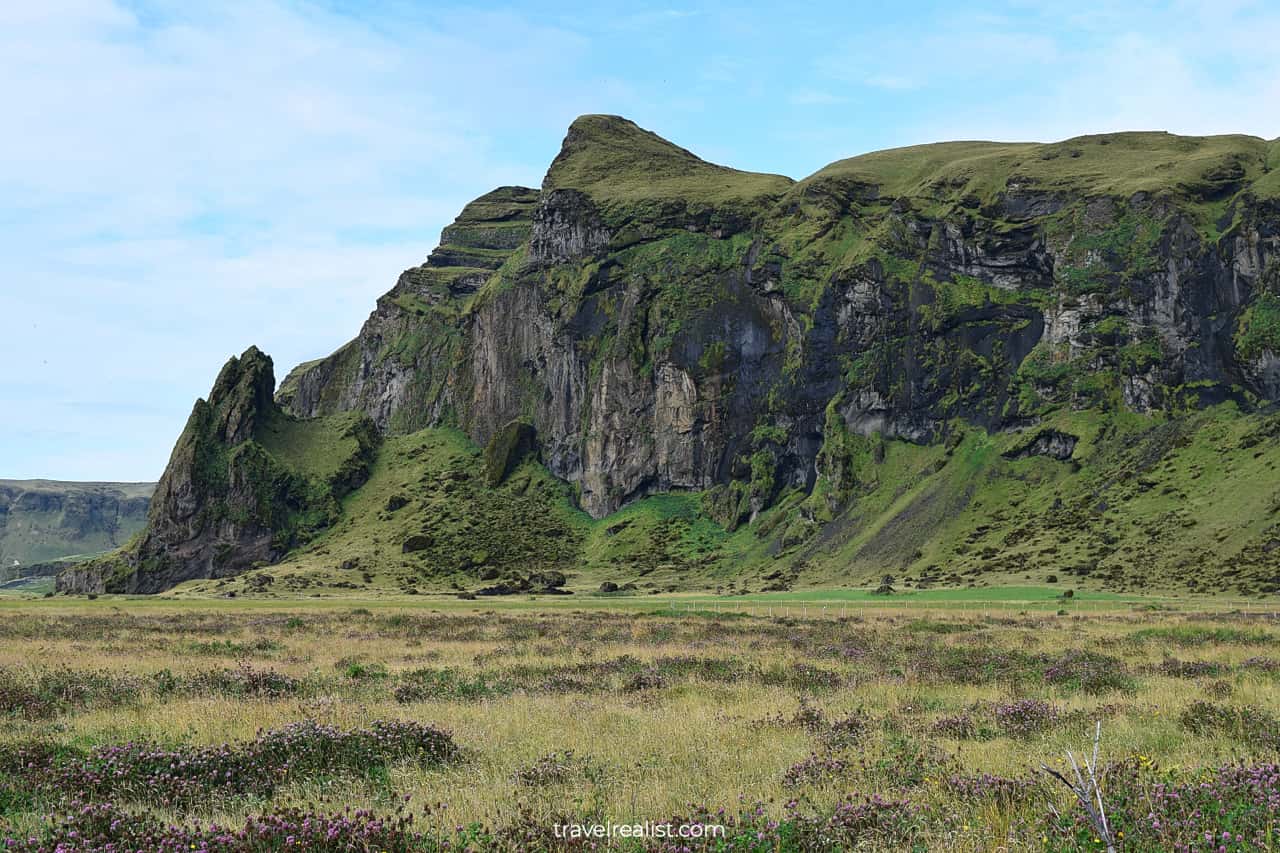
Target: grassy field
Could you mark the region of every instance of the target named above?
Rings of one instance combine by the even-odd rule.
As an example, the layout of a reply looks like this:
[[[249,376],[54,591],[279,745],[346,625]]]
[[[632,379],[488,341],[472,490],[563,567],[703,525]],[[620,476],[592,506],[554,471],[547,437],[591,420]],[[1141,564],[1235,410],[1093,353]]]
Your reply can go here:
[[[1070,792],[1038,771],[1041,761],[1062,769],[1065,749],[1084,750],[1100,721],[1104,797],[1119,849],[1274,849],[1273,812],[1280,784],[1273,762],[1280,744],[1280,623],[1257,601],[1122,596],[1027,587],[981,590],[932,590],[888,597],[845,591],[746,596],[576,597],[474,602],[442,598],[266,601],[103,597],[93,601],[0,597],[0,836],[26,850],[186,849],[525,850],[570,848],[556,824],[653,822],[723,824],[725,839],[691,842],[693,849],[772,850],[885,849],[1102,849]],[[680,849],[681,843],[614,838],[621,849]]]

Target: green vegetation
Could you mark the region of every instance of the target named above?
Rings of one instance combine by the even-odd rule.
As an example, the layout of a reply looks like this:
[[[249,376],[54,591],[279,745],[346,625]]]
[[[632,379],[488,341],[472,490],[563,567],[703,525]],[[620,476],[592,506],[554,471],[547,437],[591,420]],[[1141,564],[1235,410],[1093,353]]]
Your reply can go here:
[[[1267,148],[1266,172],[1252,187],[1254,193],[1261,199],[1275,199],[1280,198],[1280,138],[1270,142]]]
[[[1265,353],[1280,354],[1280,296],[1265,292],[1258,295],[1254,302],[1240,315],[1236,331],[1235,343],[1238,354],[1246,360],[1258,359]]]
[[[33,565],[54,561],[85,558],[119,547],[133,537],[145,524],[149,499],[155,485],[151,483],[79,483],[38,480],[0,480],[0,583],[28,572]]]
[[[956,199],[973,195],[984,204],[993,202],[1013,178],[1044,190],[1128,198],[1139,192],[1158,193],[1173,189],[1192,200],[1232,185],[1231,180],[1246,182],[1259,178],[1269,155],[1267,142],[1255,137],[1236,135],[1190,137],[1158,132],[1127,132],[1085,136],[1050,144],[1028,143],[954,142],[908,147],[873,153],[835,162],[799,184],[798,188],[826,179],[851,179],[879,185],[883,195],[929,198],[944,190]]]
[[[730,596],[654,600],[601,596],[574,602],[420,600],[256,602],[147,599],[0,601],[0,844],[21,851],[190,849],[246,826],[255,849],[444,851],[443,841],[481,853],[562,850],[549,827],[567,819],[620,823],[701,821],[725,825],[736,849],[807,853],[837,849],[1096,849],[1071,792],[1043,783],[1037,764],[1064,770],[1063,751],[1089,749],[1098,724],[1107,816],[1128,851],[1191,848],[1204,838],[1243,837],[1236,849],[1265,849],[1274,818],[1276,728],[1280,713],[1274,630],[1257,626],[1259,615],[1211,600],[1092,596],[1090,604],[1053,602],[1044,587],[984,591],[935,591],[818,603],[803,595],[776,595],[755,605]],[[601,849],[658,851],[659,844],[616,839]],[[692,849],[721,851],[718,840]]]
[[[544,189],[574,189],[586,193],[609,211],[619,205],[640,206],[665,199],[676,199],[692,207],[752,202],[779,196],[793,184],[792,180],[782,176],[743,172],[709,163],[619,116],[589,115],[574,120],[560,154],[552,164],[544,183]]]
[[[520,421],[512,421],[497,432],[490,440],[485,449],[485,477],[487,485],[491,488],[498,486],[507,478],[522,461],[536,451],[536,432],[530,424]]]
[[[582,596],[609,582],[631,596],[726,588],[750,599],[769,589],[828,599],[865,598],[886,569],[895,573],[901,594],[935,601],[950,595],[989,595],[991,588],[1041,582],[1051,574],[1083,596],[1086,591],[1227,593],[1253,596],[1277,593],[1268,543],[1280,535],[1271,514],[1278,501],[1272,475],[1280,461],[1280,431],[1268,420],[1225,406],[1161,421],[1133,415],[1059,411],[1048,415],[1037,430],[991,437],[977,428],[958,432],[947,442],[925,446],[850,433],[831,414],[813,493],[785,491],[770,506],[777,427],[760,426],[747,480],[707,492],[646,497],[596,521],[574,507],[570,490],[533,459],[518,455],[500,484],[490,488],[484,454],[458,431],[436,429],[388,439],[372,467],[368,483],[345,498],[332,526],[273,566],[228,579],[187,583],[174,592],[179,595],[287,596],[464,592],[553,570],[567,576],[567,588]],[[1071,462],[1032,454],[1043,434],[1072,436]],[[1047,602],[1062,591],[1049,586],[1038,593]]]
[[[570,507],[566,488],[531,461],[512,470],[498,489],[488,486],[483,455],[463,434],[452,430],[430,430],[387,439],[370,470],[368,482],[343,500],[340,515],[334,525],[279,564],[230,579],[198,581],[179,588],[179,592],[276,596],[300,593],[346,595],[355,591],[404,592],[492,582],[522,573],[567,568],[575,551],[581,514]]]
[[[1274,144],[1244,136],[1180,137],[1157,133],[1107,134],[1047,145],[962,142],[878,152],[833,164],[801,182],[717,167],[617,116],[584,116],[573,124],[541,190],[501,187],[466,206],[425,265],[405,271],[352,343],[288,376],[277,396],[288,416],[265,407],[250,440],[205,440],[241,417],[221,403],[199,407],[174,463],[192,478],[206,530],[228,521],[240,537],[208,536],[216,576],[253,567],[244,577],[194,582],[181,595],[524,594],[543,590],[628,597],[730,588],[737,594],[872,587],[887,574],[898,592],[1035,583],[1050,575],[1081,590],[1176,590],[1258,596],[1278,592],[1272,479],[1280,451],[1269,417],[1254,409],[1269,393],[1247,363],[1280,344],[1275,259],[1242,289],[1251,303],[1210,309],[1192,290],[1232,266],[1233,245],[1221,237],[1269,217],[1251,189],[1274,169]],[[1235,350],[1201,338],[1234,322]],[[674,482],[698,488],[655,496]]]
[[[307,477],[326,482],[339,481],[351,476],[350,470],[367,451],[374,440],[366,418],[359,413],[348,413],[310,420],[301,420],[273,412],[257,430],[256,439],[264,449],[286,467]]]
[[[967,312],[995,305],[1025,304],[1032,298],[1039,298],[1036,294],[1020,293],[996,287],[969,275],[955,275],[949,282],[938,282],[928,279],[935,296],[934,304],[921,306],[920,315],[925,324],[936,331],[956,322]]]

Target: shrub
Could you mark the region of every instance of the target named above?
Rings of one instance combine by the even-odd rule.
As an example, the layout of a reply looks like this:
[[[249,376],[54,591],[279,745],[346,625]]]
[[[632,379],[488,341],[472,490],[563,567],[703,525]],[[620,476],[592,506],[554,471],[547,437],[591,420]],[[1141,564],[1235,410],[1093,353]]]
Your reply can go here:
[[[1280,767],[1274,764],[1228,765],[1206,773],[1199,771],[1187,774],[1159,772],[1140,758],[1109,766],[1104,770],[1108,822],[1121,842],[1120,849],[1144,851],[1228,851],[1234,853],[1273,848],[1276,806],[1280,801]],[[1045,833],[1048,849],[1098,849],[1096,834],[1080,807],[1045,819]]]
[[[1191,678],[1222,675],[1227,668],[1217,663],[1205,661],[1185,661],[1170,657],[1165,657],[1158,668],[1159,672],[1168,676],[1182,678]]]
[[[1010,703],[998,704],[992,709],[997,726],[1002,732],[1013,737],[1025,737],[1048,730],[1058,724],[1063,716],[1058,708],[1044,701],[1035,699],[1022,699]]]
[[[568,783],[590,769],[587,761],[576,756],[570,749],[559,753],[551,753],[540,757],[529,766],[518,769],[512,776],[512,783],[521,786],[538,787]]]
[[[942,717],[934,722],[930,727],[930,733],[936,736],[958,739],[971,739],[979,736],[979,728],[970,714],[962,713],[955,715]]]
[[[509,694],[513,687],[502,682],[491,683],[483,673],[468,675],[454,668],[435,669],[423,668],[402,674],[393,695],[397,702],[404,703],[434,699],[465,700],[473,701]]]
[[[960,799],[974,801],[990,800],[1006,805],[1027,801],[1039,794],[1039,781],[1031,777],[1006,777],[985,773],[976,775],[952,775],[942,780],[942,787],[950,794]]]
[[[929,646],[921,649],[917,659],[917,666],[922,674],[952,682],[982,684],[996,682],[1020,683],[1036,677],[1042,660],[1020,651],[981,646],[956,645],[935,647]]]
[[[852,769],[852,765],[842,758],[833,755],[814,753],[792,766],[785,772],[782,781],[785,786],[789,787],[826,782],[839,779]]]
[[[1263,710],[1252,706],[1231,707],[1200,700],[1194,702],[1185,709],[1179,718],[1183,727],[1195,734],[1219,734],[1227,736],[1247,745],[1273,750],[1280,749],[1280,720]]]
[[[1231,627],[1223,627],[1187,626],[1178,626],[1145,628],[1133,633],[1132,638],[1143,641],[1158,640],[1181,646],[1192,646],[1229,644],[1248,645],[1263,645],[1273,642],[1273,637],[1269,632],[1261,630],[1248,630]]]
[[[858,743],[867,731],[869,724],[869,719],[865,712],[860,710],[832,721],[828,726],[818,728],[819,736],[824,746],[829,749],[843,749]]]
[[[654,668],[634,674],[623,683],[622,688],[623,692],[635,692],[658,689],[665,687],[667,683],[666,678]]]
[[[1043,675],[1045,681],[1050,684],[1091,694],[1097,694],[1115,690],[1131,690],[1135,685],[1125,664],[1118,658],[1100,653],[1080,650],[1069,650],[1045,669]]]
[[[0,666],[0,715],[10,715],[34,719],[50,717],[73,709],[93,706],[112,707],[135,702],[143,687],[143,682],[136,677],[97,670],[75,670],[68,668],[42,668],[26,671]]]
[[[212,853],[265,853],[282,850],[303,850],[321,853],[358,850],[408,853],[426,848],[427,840],[412,829],[413,817],[400,810],[383,818],[366,811],[310,812],[295,808],[281,809],[262,816],[250,816],[240,827],[206,826],[177,826],[148,813],[132,814],[113,804],[71,802],[62,816],[51,816],[42,835],[6,841],[5,849],[17,853],[115,853],[122,851],[162,851],[197,850]]]
[[[182,806],[204,801],[215,795],[269,795],[282,783],[315,777],[344,775],[367,776],[391,764],[410,761],[421,764],[435,764],[453,759],[458,751],[449,733],[414,722],[376,721],[368,729],[342,730],[308,721],[260,733],[253,741],[210,747],[181,747],[168,749],[142,741],[100,747],[86,753],[42,749],[22,752],[9,762],[29,790],[87,801],[115,798]]]
[[[337,663],[338,667],[349,680],[379,680],[388,678],[387,668],[382,664],[378,663],[367,664],[356,660],[344,659]]]

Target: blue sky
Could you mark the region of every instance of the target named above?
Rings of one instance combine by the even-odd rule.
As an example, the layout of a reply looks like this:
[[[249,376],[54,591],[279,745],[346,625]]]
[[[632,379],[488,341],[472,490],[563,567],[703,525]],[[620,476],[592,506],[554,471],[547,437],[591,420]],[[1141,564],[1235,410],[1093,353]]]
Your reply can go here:
[[[572,117],[585,112],[620,113],[715,162],[802,177],[833,160],[879,148],[956,138],[1047,140],[1122,128],[1280,136],[1280,7],[1273,3],[1200,2],[812,3],[780,12],[763,3],[448,4],[395,2],[41,0],[0,4],[0,476],[124,480],[157,478],[195,398],[206,393],[225,358],[255,343],[274,356],[280,378],[297,362],[326,354],[350,338],[402,269],[421,262],[465,201],[503,183],[537,186]]]

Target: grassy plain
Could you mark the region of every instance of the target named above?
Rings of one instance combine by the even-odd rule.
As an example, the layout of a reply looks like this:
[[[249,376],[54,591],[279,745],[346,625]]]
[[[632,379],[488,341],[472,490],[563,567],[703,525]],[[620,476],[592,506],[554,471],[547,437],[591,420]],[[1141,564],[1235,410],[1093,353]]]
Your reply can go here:
[[[1131,839],[1121,849],[1171,849],[1190,834],[1230,831],[1249,843],[1229,850],[1274,848],[1269,821],[1248,808],[1248,788],[1221,781],[1222,770],[1273,761],[1280,742],[1280,624],[1260,602],[1082,593],[1064,601],[1053,588],[927,590],[888,598],[851,590],[747,596],[584,596],[475,602],[426,597],[338,602],[331,600],[0,599],[0,769],[12,768],[0,787],[0,837],[35,838],[50,851],[61,838],[46,815],[63,813],[73,800],[108,801],[123,813],[153,812],[165,824],[240,826],[251,817],[293,807],[316,814],[350,806],[388,815],[399,807],[415,812],[422,839],[403,834],[404,849],[559,849],[553,823],[694,818],[730,824],[730,839],[707,849],[1077,849],[1094,845],[1065,789],[1045,783],[1039,762],[1060,766],[1064,750],[1084,748],[1099,720],[1113,823]],[[197,765],[201,747],[252,744],[308,719],[339,732],[369,731],[382,719],[446,729],[459,751],[446,760],[324,758],[313,767],[295,759],[268,788],[177,779],[184,772],[133,766],[110,749],[139,741]],[[1172,820],[1156,793],[1159,784],[1219,784],[1223,810]],[[106,765],[119,782],[93,789],[83,773]],[[328,740],[307,755],[339,750]],[[1164,828],[1152,827],[1148,812],[1165,817]]]

